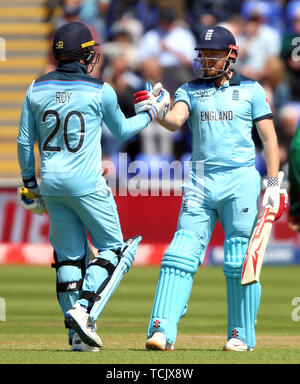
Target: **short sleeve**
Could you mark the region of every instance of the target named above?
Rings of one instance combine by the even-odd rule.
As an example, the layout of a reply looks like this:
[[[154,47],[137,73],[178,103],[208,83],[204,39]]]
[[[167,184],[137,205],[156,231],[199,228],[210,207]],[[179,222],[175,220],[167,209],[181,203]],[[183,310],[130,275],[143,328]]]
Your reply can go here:
[[[261,85],[259,83],[255,82],[255,84],[252,96],[252,118],[254,122],[257,122],[264,119],[273,117],[273,115],[269,104],[267,98],[265,91]]]
[[[191,102],[187,89],[187,85],[185,84],[176,90],[175,95],[174,104],[176,104],[178,102],[182,102],[186,103],[190,111],[191,109]]]

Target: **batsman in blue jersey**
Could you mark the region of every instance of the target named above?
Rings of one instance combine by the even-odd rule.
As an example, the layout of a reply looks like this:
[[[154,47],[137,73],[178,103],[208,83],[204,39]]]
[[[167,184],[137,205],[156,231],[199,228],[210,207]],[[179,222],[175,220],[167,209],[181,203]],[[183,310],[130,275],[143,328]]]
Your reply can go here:
[[[103,121],[117,139],[124,140],[134,136],[147,126],[151,120],[166,113],[168,107],[157,101],[153,108],[127,120],[119,107],[115,91],[106,83],[89,76],[88,69],[92,69],[99,59],[99,54],[94,51],[96,45],[88,28],[80,23],[74,22],[62,26],[55,33],[53,45],[54,56],[59,62],[56,70],[37,79],[29,87],[24,101],[18,138],[18,157],[24,186],[38,197],[34,199],[27,198],[18,189],[18,200],[21,206],[37,214],[43,214],[45,207],[48,212],[50,225],[49,239],[54,249],[55,267],[57,275],[57,295],[69,333],[69,341],[73,350],[88,351],[96,351],[103,345],[96,331],[96,321],[123,276],[131,268],[141,237],[137,236],[127,240],[123,239],[116,207],[111,191],[104,180],[101,162],[101,125]],[[34,144],[37,139],[41,160],[41,184],[39,189],[35,175]],[[99,251],[97,256],[89,263],[89,246],[86,229],[89,233],[93,244]]]
[[[263,143],[268,172],[267,185],[262,205],[271,204],[278,213],[281,192],[278,180],[279,162],[277,139],[272,120],[272,114],[263,88],[255,81],[240,75],[230,68],[235,61],[239,51],[235,39],[231,32],[224,28],[217,26],[203,31],[197,49],[199,53],[195,63],[196,79],[181,86],[175,93],[175,105],[159,123],[170,131],[177,131],[186,121],[192,133],[192,154],[190,175],[184,186],[182,202],[176,233],[162,260],[160,273],[149,324],[146,348],[158,350],[173,350],[177,334],[177,323],[186,312],[195,273],[202,262],[215,225],[219,219],[225,233],[223,270],[226,278],[228,309],[228,339],[223,350],[238,351],[251,351],[255,346],[255,324],[261,296],[260,282],[249,286],[241,286],[241,274],[243,261],[252,231],[256,222],[261,185],[260,175],[255,167],[255,147],[252,138],[252,127],[255,123]],[[154,99],[152,94],[142,91],[136,95],[136,111],[147,110]]]

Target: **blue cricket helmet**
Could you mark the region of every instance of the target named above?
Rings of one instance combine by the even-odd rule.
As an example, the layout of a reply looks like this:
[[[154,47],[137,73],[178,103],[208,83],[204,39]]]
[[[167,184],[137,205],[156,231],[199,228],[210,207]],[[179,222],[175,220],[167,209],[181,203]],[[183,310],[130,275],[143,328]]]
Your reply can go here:
[[[194,70],[198,77],[205,79],[210,79],[219,77],[223,75],[230,67],[236,60],[238,53],[239,48],[236,44],[235,36],[227,29],[223,27],[219,26],[211,27],[204,30],[201,34],[196,48],[195,49],[196,51],[200,51],[197,59],[194,60]],[[214,76],[205,75],[205,69],[209,71],[208,60],[220,60],[214,57],[202,59],[201,55],[201,51],[205,49],[210,50],[227,50],[228,54],[223,67],[222,70],[218,70],[218,74]],[[206,61],[206,65],[203,65],[203,61]]]
[[[89,64],[96,65],[99,61],[99,53],[96,53],[94,49],[95,46],[99,46],[100,44],[94,41],[90,30],[85,24],[78,22],[70,22],[59,27],[56,31],[54,35],[53,44],[53,52],[56,59],[59,60],[64,57],[68,57],[69,59],[78,61],[83,60],[87,65]]]
[[[227,29],[223,27],[218,26],[208,28],[202,32],[200,36],[199,41],[195,50],[209,49],[214,50],[226,50],[233,49],[238,51],[238,47],[236,45],[236,41],[234,35]]]

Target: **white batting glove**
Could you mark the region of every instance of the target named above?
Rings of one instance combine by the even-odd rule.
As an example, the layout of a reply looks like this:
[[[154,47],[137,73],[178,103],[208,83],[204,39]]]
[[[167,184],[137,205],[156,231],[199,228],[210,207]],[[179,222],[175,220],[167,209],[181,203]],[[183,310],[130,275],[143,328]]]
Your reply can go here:
[[[40,190],[38,186],[35,178],[31,179],[33,180],[28,181],[24,181],[24,186],[28,191],[28,193],[32,195],[28,197],[28,194],[24,193],[24,188],[20,187],[18,188],[17,195],[17,200],[20,206],[25,209],[32,212],[33,213],[39,215],[43,215],[43,214],[45,210],[45,204],[42,197],[40,195]]]
[[[286,189],[281,189],[281,184],[284,177],[284,173],[282,171],[278,173],[278,178],[270,177],[264,180],[263,183],[266,189],[263,197],[262,206],[263,210],[268,204],[272,207],[276,215],[274,220],[278,220],[281,216],[283,212],[287,205],[288,199],[288,195]]]
[[[160,120],[163,120],[168,112],[170,108],[170,96],[169,92],[165,89],[163,87],[161,83],[156,83],[158,84],[155,84],[152,90],[152,93],[154,97],[155,101],[151,108],[157,108],[158,110],[157,118]]]
[[[134,100],[135,110],[136,114],[143,112],[147,112],[152,120],[157,118],[161,120],[165,117],[170,107],[170,95],[168,91],[164,89],[161,83],[156,83],[152,90],[151,84],[146,83],[146,90],[140,91],[134,94]]]
[[[42,197],[37,197],[33,199],[29,199],[25,197],[26,196],[20,192],[22,188],[18,188],[17,197],[18,202],[21,207],[35,214],[39,215],[43,215],[45,209],[45,205]]]
[[[139,91],[134,94],[134,106],[136,115],[142,112],[147,112],[150,108],[153,102],[153,96],[151,92],[147,90],[141,90],[143,91]]]

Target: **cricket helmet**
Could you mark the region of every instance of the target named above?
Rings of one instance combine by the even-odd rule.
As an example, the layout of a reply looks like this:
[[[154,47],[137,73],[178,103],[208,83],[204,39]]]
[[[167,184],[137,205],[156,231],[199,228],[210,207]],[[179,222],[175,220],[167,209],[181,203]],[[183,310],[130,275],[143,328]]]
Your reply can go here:
[[[194,61],[194,70],[198,77],[205,79],[210,79],[219,77],[223,75],[230,67],[236,60],[238,53],[239,48],[236,44],[235,36],[227,29],[220,26],[216,26],[205,29],[200,36],[199,41],[195,50],[199,52],[198,57]],[[208,62],[213,60],[217,61],[221,58],[213,57],[208,57],[202,58],[201,51],[205,49],[210,50],[227,50],[228,54],[226,58],[222,69],[215,69],[218,73],[214,76],[205,75],[205,69],[209,70]]]
[[[94,47],[101,45],[94,41],[90,30],[87,26],[82,23],[78,22],[71,22],[61,26],[56,30],[53,41],[53,52],[56,60],[61,60],[61,58],[66,57],[69,59],[77,61],[84,60],[86,65],[90,64],[94,67],[99,61],[100,54],[95,52]]]

